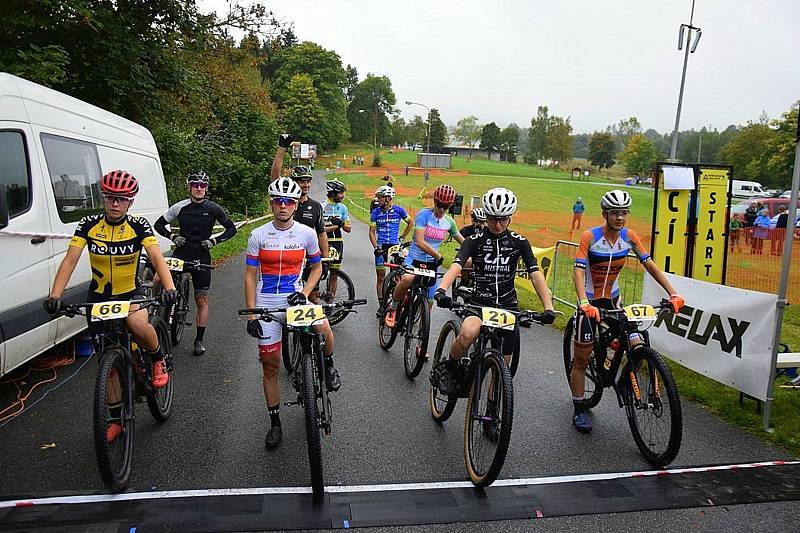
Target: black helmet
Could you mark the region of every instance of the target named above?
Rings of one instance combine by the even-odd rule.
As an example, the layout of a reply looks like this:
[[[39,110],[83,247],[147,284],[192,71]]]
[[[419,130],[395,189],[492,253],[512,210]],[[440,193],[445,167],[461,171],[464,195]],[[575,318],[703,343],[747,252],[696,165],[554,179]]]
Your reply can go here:
[[[294,168],[291,175],[291,178],[296,180],[307,179],[309,180],[313,178],[311,171],[308,167],[303,165],[299,165]]]
[[[189,173],[186,179],[186,184],[197,183],[201,183],[209,185],[210,181],[209,176],[205,172],[201,171],[194,171]]]
[[[346,192],[347,188],[343,183],[339,181],[334,179],[335,180],[330,180],[326,181],[327,195],[330,197],[336,195],[334,194],[342,193]]]

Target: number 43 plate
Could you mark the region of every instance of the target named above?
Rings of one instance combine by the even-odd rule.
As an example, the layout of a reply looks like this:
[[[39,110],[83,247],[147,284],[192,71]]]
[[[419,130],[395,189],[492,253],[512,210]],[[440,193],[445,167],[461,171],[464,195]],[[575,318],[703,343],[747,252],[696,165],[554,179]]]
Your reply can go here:
[[[516,317],[513,313],[500,309],[488,307],[482,307],[482,321],[484,326],[493,327],[504,329],[514,329]]]
[[[169,258],[165,258],[165,262],[171,271],[183,271],[184,265],[184,260],[183,260],[177,258],[171,257]]]
[[[323,309],[320,305],[314,305],[310,304],[306,305],[289,307],[287,310],[287,321],[288,325],[297,326],[310,326],[325,317]]]
[[[624,307],[625,315],[630,321],[641,322],[646,322],[655,321],[657,317],[654,307],[650,305],[638,304],[633,304],[628,306]]]
[[[91,309],[91,319],[93,322],[110,320],[121,318],[125,318],[129,315],[130,302],[112,301],[107,302],[102,302],[94,304]]]

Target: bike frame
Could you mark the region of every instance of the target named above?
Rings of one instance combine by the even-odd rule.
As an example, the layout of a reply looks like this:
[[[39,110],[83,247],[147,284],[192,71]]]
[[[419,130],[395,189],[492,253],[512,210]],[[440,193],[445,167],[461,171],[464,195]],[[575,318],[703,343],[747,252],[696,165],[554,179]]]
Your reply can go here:
[[[304,366],[302,360],[311,356],[314,360],[317,371],[317,381],[319,388],[316,395],[322,399],[322,409],[318,423],[323,429],[326,435],[331,435],[332,410],[328,392],[325,384],[324,339],[321,334],[314,332],[311,326],[296,327],[287,325],[288,330],[294,333],[296,342],[299,342],[301,349],[301,356],[297,360],[293,380],[293,385],[298,394],[298,404],[302,404],[303,398],[302,384],[304,383],[302,374]]]

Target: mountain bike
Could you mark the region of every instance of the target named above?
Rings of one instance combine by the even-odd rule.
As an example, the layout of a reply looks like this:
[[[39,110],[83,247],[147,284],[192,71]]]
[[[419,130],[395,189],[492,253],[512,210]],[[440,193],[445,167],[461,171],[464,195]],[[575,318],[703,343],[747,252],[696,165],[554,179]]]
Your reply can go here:
[[[139,348],[126,328],[124,321],[128,315],[132,304],[139,304],[139,310],[134,312],[146,312],[161,305],[157,300],[151,298],[126,301],[114,301],[66,305],[61,314],[72,317],[77,315],[88,316],[94,322],[101,322],[93,340],[99,357],[99,367],[95,385],[93,416],[94,445],[100,475],[105,485],[113,492],[120,492],[128,489],[131,470],[134,438],[134,404],[146,401],[151,414],[158,422],[165,422],[172,412],[174,389],[173,362],[169,333],[166,325],[158,313],[149,313],[149,321],[155,329],[164,353],[164,364],[170,377],[166,387],[157,389],[152,386],[152,361],[146,352]],[[109,427],[113,424],[119,424],[123,428],[112,440],[108,441]]]
[[[398,334],[404,337],[404,373],[410,379],[414,379],[420,372],[427,358],[427,353],[430,331],[430,309],[427,296],[429,288],[435,283],[437,277],[444,276],[435,270],[415,267],[409,267],[392,263],[385,263],[392,269],[384,281],[384,295],[392,294],[397,283],[404,274],[414,274],[415,278],[396,310],[396,322],[394,328],[388,327],[385,323],[385,317],[388,306],[388,296],[381,305],[381,317],[379,321],[379,342],[382,349],[389,350],[393,344]]]
[[[319,295],[320,301],[326,304],[333,304],[344,301],[350,301],[355,299],[355,287],[353,282],[347,274],[339,268],[329,268],[326,277],[319,282]],[[329,323],[333,326],[343,321],[350,312],[345,308],[340,306],[337,311],[333,312],[328,317]],[[336,248],[330,247],[328,261],[335,261],[339,259],[339,252]]]
[[[261,320],[278,322],[292,332],[298,356],[295,361],[292,383],[297,393],[297,401],[285,402],[285,406],[300,405],[304,408],[307,445],[313,493],[318,499],[324,492],[320,432],[330,435],[332,428],[332,413],[330,397],[325,382],[324,340],[322,334],[313,331],[312,326],[324,319],[327,313],[343,311],[354,312],[351,307],[366,304],[364,299],[343,301],[333,304],[310,304],[285,308],[260,308],[242,309],[238,311],[238,315],[257,315]],[[285,313],[285,318],[279,315]]]
[[[682,410],[677,386],[669,368],[661,355],[649,345],[649,338],[644,325],[653,323],[661,313],[673,311],[672,303],[665,299],[657,306],[637,304],[627,306],[622,309],[600,309],[601,319],[586,373],[584,404],[588,410],[600,403],[604,388],[613,388],[620,408],[624,408],[633,438],[643,457],[654,466],[662,467],[671,463],[678,453],[682,438]],[[564,335],[563,352],[566,375],[569,384],[573,361],[573,334],[575,326],[575,316],[568,321]],[[631,344],[631,337],[643,340],[642,344],[636,345]]]
[[[510,372],[500,351],[501,345],[500,331],[515,329],[519,320],[525,319],[541,323],[543,314],[531,311],[518,312],[453,302],[452,306],[466,315],[479,316],[482,320],[480,334],[469,351],[460,359],[456,374],[456,392],[445,396],[438,388],[445,361],[449,358],[450,347],[460,332],[460,321],[448,320],[441,329],[434,352],[430,378],[429,404],[433,419],[440,424],[449,419],[459,398],[468,398],[464,422],[464,457],[467,471],[472,482],[479,487],[491,485],[500,474],[509,446],[513,422],[513,384]]]

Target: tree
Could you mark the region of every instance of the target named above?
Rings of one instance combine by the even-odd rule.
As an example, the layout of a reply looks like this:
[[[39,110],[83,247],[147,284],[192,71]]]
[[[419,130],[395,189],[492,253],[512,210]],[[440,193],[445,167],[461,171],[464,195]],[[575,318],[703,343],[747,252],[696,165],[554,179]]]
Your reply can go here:
[[[614,157],[616,153],[616,142],[614,137],[611,133],[603,132],[594,132],[589,141],[589,145],[588,158],[591,164],[597,166],[601,170],[604,168],[609,168],[615,164]]]
[[[796,144],[795,139],[798,121],[798,108],[800,101],[796,101],[790,109],[782,114],[781,118],[771,121],[770,125],[774,128],[775,134],[770,144],[769,154],[767,162],[768,178],[764,185],[787,189],[791,186],[791,179],[794,168],[795,148]]]
[[[389,135],[389,142],[396,147],[402,145],[408,141],[407,132],[407,126],[405,121],[401,116],[397,116],[390,122]]]
[[[584,133],[582,134],[576,134],[571,136],[571,138],[573,153],[575,158],[579,158],[588,159],[589,142],[591,135]]]
[[[347,80],[346,89],[346,98],[348,103],[352,101],[353,97],[353,93],[355,89],[358,84],[358,73],[356,67],[352,66],[349,63],[346,68],[346,76]]]
[[[633,135],[629,138],[625,148],[621,156],[621,160],[625,166],[626,170],[629,175],[636,175],[640,176],[647,175],[656,163],[658,156],[655,145],[651,142],[642,134],[638,133]]]
[[[481,127],[478,123],[477,117],[473,116],[468,116],[463,118],[459,119],[452,133],[454,138],[466,144],[469,148],[469,158],[471,161],[471,153],[480,138],[481,132]]]
[[[369,73],[366,78],[354,88],[352,101],[348,107],[348,119],[351,125],[351,137],[355,140],[361,141],[371,138],[375,155],[377,154],[379,140],[387,136],[389,123],[387,115],[393,113],[396,100],[389,78],[385,76],[376,76]],[[365,130],[369,132],[369,137],[363,135]],[[365,120],[369,121],[369,126],[365,128]]]
[[[537,109],[537,116],[531,119],[531,127],[528,131],[528,146],[525,161],[530,164],[535,164],[540,160],[546,159],[547,131],[550,121],[547,106],[539,106]]]
[[[550,120],[548,127],[546,141],[546,157],[564,164],[572,158],[572,143],[571,136],[572,128],[569,117],[565,118],[553,116]]]
[[[483,127],[480,137],[480,144],[482,149],[486,150],[490,159],[492,152],[499,152],[502,142],[502,132],[495,122],[490,122]]]
[[[505,160],[509,162],[516,162],[517,149],[520,135],[520,129],[517,125],[512,123],[502,130],[501,137],[501,148],[505,154]]]
[[[447,128],[441,119],[438,111],[436,108],[432,108],[429,115],[430,127],[430,139],[426,138],[425,147],[429,146],[432,153],[439,153],[447,143]]]
[[[636,117],[632,116],[627,119],[621,119],[618,124],[612,127],[612,131],[616,136],[620,144],[624,147],[632,136],[642,132],[641,125]]]
[[[725,164],[732,165],[734,177],[741,179],[760,181],[767,170],[768,153],[775,133],[766,124],[750,122],[747,126],[741,129],[737,135],[720,150],[720,160]]]
[[[323,122],[325,114],[313,85],[311,78],[305,74],[296,74],[291,80],[287,88],[287,93],[279,114],[279,119],[286,131],[291,131],[297,140],[312,142],[322,137]]]
[[[419,115],[415,115],[406,127],[407,142],[414,144],[423,144],[426,139],[427,133],[427,122],[422,119]]]

